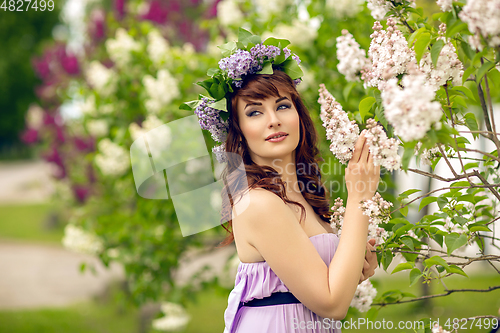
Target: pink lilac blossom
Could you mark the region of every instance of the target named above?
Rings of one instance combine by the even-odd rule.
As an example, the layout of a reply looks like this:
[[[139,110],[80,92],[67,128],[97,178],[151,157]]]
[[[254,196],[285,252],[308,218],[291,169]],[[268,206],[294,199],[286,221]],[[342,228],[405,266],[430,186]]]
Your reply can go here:
[[[359,76],[363,68],[369,65],[369,61],[366,57],[366,51],[360,48],[360,46],[349,32],[344,29],[341,36],[336,39],[337,43],[337,50],[336,54],[339,61],[337,67],[338,71],[346,77],[346,80],[352,82],[360,80]]]
[[[484,46],[481,40],[481,36],[485,39],[488,46],[493,47],[500,46],[500,0],[468,0],[467,3],[459,14],[459,18],[466,23],[467,23],[469,30],[473,35],[469,37],[469,44],[473,47],[479,50],[482,50]]]
[[[406,40],[402,33],[395,26],[395,21],[391,18],[387,18],[387,29],[383,31],[381,23],[376,21],[373,27],[374,32],[370,36],[372,39],[368,53],[371,62],[371,66],[367,66],[363,71],[362,78],[365,87],[377,87],[382,91],[387,80],[396,76],[407,72],[408,63],[416,63],[415,52],[409,48]]]
[[[376,290],[368,279],[367,279],[358,285],[353,298],[349,306],[356,308],[361,312],[365,312],[369,310],[373,301],[377,294],[377,290]]]
[[[402,80],[403,90],[399,87],[397,78],[390,79],[386,84],[385,88],[382,92],[382,101],[385,111],[385,116],[388,121],[394,128],[394,133],[405,141],[419,140],[424,137],[433,124],[435,129],[439,129],[441,126],[440,120],[442,115],[441,104],[433,100],[435,96],[435,92],[432,87],[426,84],[426,75],[415,71],[410,75],[405,75]]]
[[[330,224],[334,232],[340,236],[340,233],[344,217],[345,211],[345,209],[343,205],[343,200],[340,198],[336,198],[334,202],[334,204],[331,208],[332,211],[333,209],[333,215],[332,215],[330,220]]]
[[[438,90],[440,86],[444,85],[451,80],[454,85],[461,85],[464,71],[462,62],[459,59],[454,45],[444,37],[439,37],[438,40],[442,40],[445,44],[440,53],[436,66],[432,63],[430,52],[426,52],[421,59],[419,69],[426,74],[426,83],[435,89],[433,90]],[[446,24],[440,24],[440,33],[444,35],[446,28]]]
[[[388,138],[382,126],[378,125],[376,121],[371,118],[367,120],[367,128],[368,130],[365,135],[369,146],[369,150],[373,157],[373,161],[375,166],[381,165],[389,171],[399,170],[401,166],[401,158],[398,154],[399,143],[395,138]]]
[[[435,323],[432,329],[432,333],[452,333],[449,331],[445,330],[440,326],[438,325],[440,324]]]
[[[342,107],[327,90],[324,84],[320,84],[318,104],[319,102],[321,106],[321,112],[320,116],[326,129],[326,137],[330,142],[331,140],[330,149],[334,155],[338,158],[341,163],[345,164],[351,159],[354,149],[355,143],[359,136],[359,128],[354,120],[350,121],[346,112],[342,111]]]

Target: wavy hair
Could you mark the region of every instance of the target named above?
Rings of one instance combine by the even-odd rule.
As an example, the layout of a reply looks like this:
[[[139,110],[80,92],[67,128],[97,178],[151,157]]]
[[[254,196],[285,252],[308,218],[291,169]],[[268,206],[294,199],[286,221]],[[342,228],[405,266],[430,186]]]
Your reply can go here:
[[[228,221],[227,227],[221,224],[228,234],[218,247],[229,245],[234,239],[231,216],[235,196],[242,196],[244,191],[255,188],[264,188],[279,196],[284,202],[299,206],[302,214],[298,223],[302,223],[305,217],[305,207],[298,202],[289,200],[286,195],[285,184],[282,180],[280,175],[273,167],[258,165],[251,160],[247,143],[240,128],[236,109],[239,98],[245,101],[261,100],[271,97],[280,97],[279,90],[290,94],[300,120],[300,138],[295,153],[295,161],[298,184],[309,184],[299,189],[303,196],[322,220],[329,223],[332,213],[330,209],[328,193],[321,182],[321,176],[318,161],[324,161],[318,154],[318,135],[308,110],[304,104],[290,76],[280,70],[275,69],[272,74],[259,74],[249,75],[244,81],[242,87],[234,92],[228,100],[229,114],[229,126],[227,139],[225,145],[226,152],[238,154],[241,158],[237,161],[229,156],[227,165],[222,173],[222,178],[225,184],[223,189],[222,216],[221,221]],[[242,158],[245,170],[238,169]],[[248,183],[242,179],[247,179]]]

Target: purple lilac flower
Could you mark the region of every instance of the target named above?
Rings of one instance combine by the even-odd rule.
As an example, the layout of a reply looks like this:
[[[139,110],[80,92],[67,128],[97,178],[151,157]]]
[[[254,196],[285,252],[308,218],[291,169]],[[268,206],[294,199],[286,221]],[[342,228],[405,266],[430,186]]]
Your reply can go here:
[[[295,54],[292,56],[292,60],[293,58],[297,63],[298,64],[302,63],[301,62],[300,58]]]
[[[220,145],[212,148],[212,152],[214,153],[218,162],[222,164],[223,163],[227,162],[227,156],[224,145]]]
[[[215,101],[210,101],[206,98],[202,98],[202,101],[195,110],[195,114],[198,116],[200,125],[202,129],[210,131],[214,140],[220,142],[224,142],[227,138],[228,122],[222,120],[219,114],[219,110],[207,106]]]
[[[227,72],[229,77],[233,79],[241,78],[242,75],[246,75],[250,70],[255,68],[259,66],[258,61],[253,58],[250,52],[243,50],[239,49],[233,54],[229,57],[224,58],[219,61],[219,65],[220,69]]]
[[[295,88],[300,82],[301,84],[302,80],[301,78],[300,78],[293,80]]]
[[[264,57],[268,56],[268,59],[274,58],[281,54],[281,50],[277,47],[272,45],[268,45],[258,44],[251,48],[250,52],[253,58],[257,60],[261,65],[265,61]]]
[[[284,48],[283,49],[285,55],[285,59],[289,57],[291,54],[291,50],[286,47]]]

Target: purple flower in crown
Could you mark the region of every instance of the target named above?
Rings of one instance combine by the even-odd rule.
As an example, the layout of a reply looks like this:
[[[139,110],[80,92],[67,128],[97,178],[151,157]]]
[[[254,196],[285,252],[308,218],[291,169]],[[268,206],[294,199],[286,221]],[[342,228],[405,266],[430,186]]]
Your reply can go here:
[[[226,71],[229,77],[234,80],[240,78],[244,75],[248,74],[250,70],[259,67],[258,61],[253,58],[250,52],[244,50],[238,49],[235,53],[228,57],[224,58],[219,61],[219,66],[221,70]]]
[[[198,117],[201,128],[205,130],[209,130],[211,134],[213,139],[218,142],[225,142],[227,138],[227,133],[229,126],[227,121],[223,121],[219,114],[221,111],[208,106],[210,104],[216,102],[203,97],[201,102],[196,108],[194,112]]]
[[[264,62],[266,55],[268,59],[272,59],[278,56],[281,52],[279,48],[275,46],[271,45],[268,45],[258,44],[256,45],[250,49],[250,53],[254,59],[258,60],[261,66]]]

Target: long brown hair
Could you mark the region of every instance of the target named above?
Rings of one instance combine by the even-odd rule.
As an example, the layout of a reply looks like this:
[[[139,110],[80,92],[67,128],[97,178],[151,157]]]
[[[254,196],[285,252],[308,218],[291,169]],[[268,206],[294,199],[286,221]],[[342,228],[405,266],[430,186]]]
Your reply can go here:
[[[244,194],[240,191],[256,188],[263,188],[277,195],[286,203],[295,204],[301,208],[300,224],[305,219],[305,209],[303,205],[295,201],[289,200],[286,195],[285,185],[280,175],[272,166],[261,166],[253,162],[250,156],[247,143],[240,128],[237,113],[237,103],[239,98],[252,101],[265,99],[271,96],[280,98],[279,91],[286,92],[291,96],[300,120],[300,137],[298,145],[295,151],[295,161],[298,184],[311,184],[312,188],[305,186],[300,189],[303,196],[323,221],[329,222],[332,214],[330,210],[328,193],[321,182],[321,176],[318,161],[324,161],[318,154],[317,139],[318,135],[308,111],[295,87],[294,81],[283,71],[275,69],[272,74],[259,74],[249,75],[244,81],[242,87],[234,92],[229,100],[229,127],[227,139],[225,145],[226,152],[238,154],[242,158],[245,170],[238,169],[239,163],[230,157],[222,175],[224,183],[222,209],[222,221],[228,221],[227,227],[221,224],[228,233],[227,237],[220,243],[219,248],[233,242],[232,221],[231,217],[235,194]],[[248,184],[243,184],[242,179],[246,179]],[[245,177],[241,177],[243,172]]]

